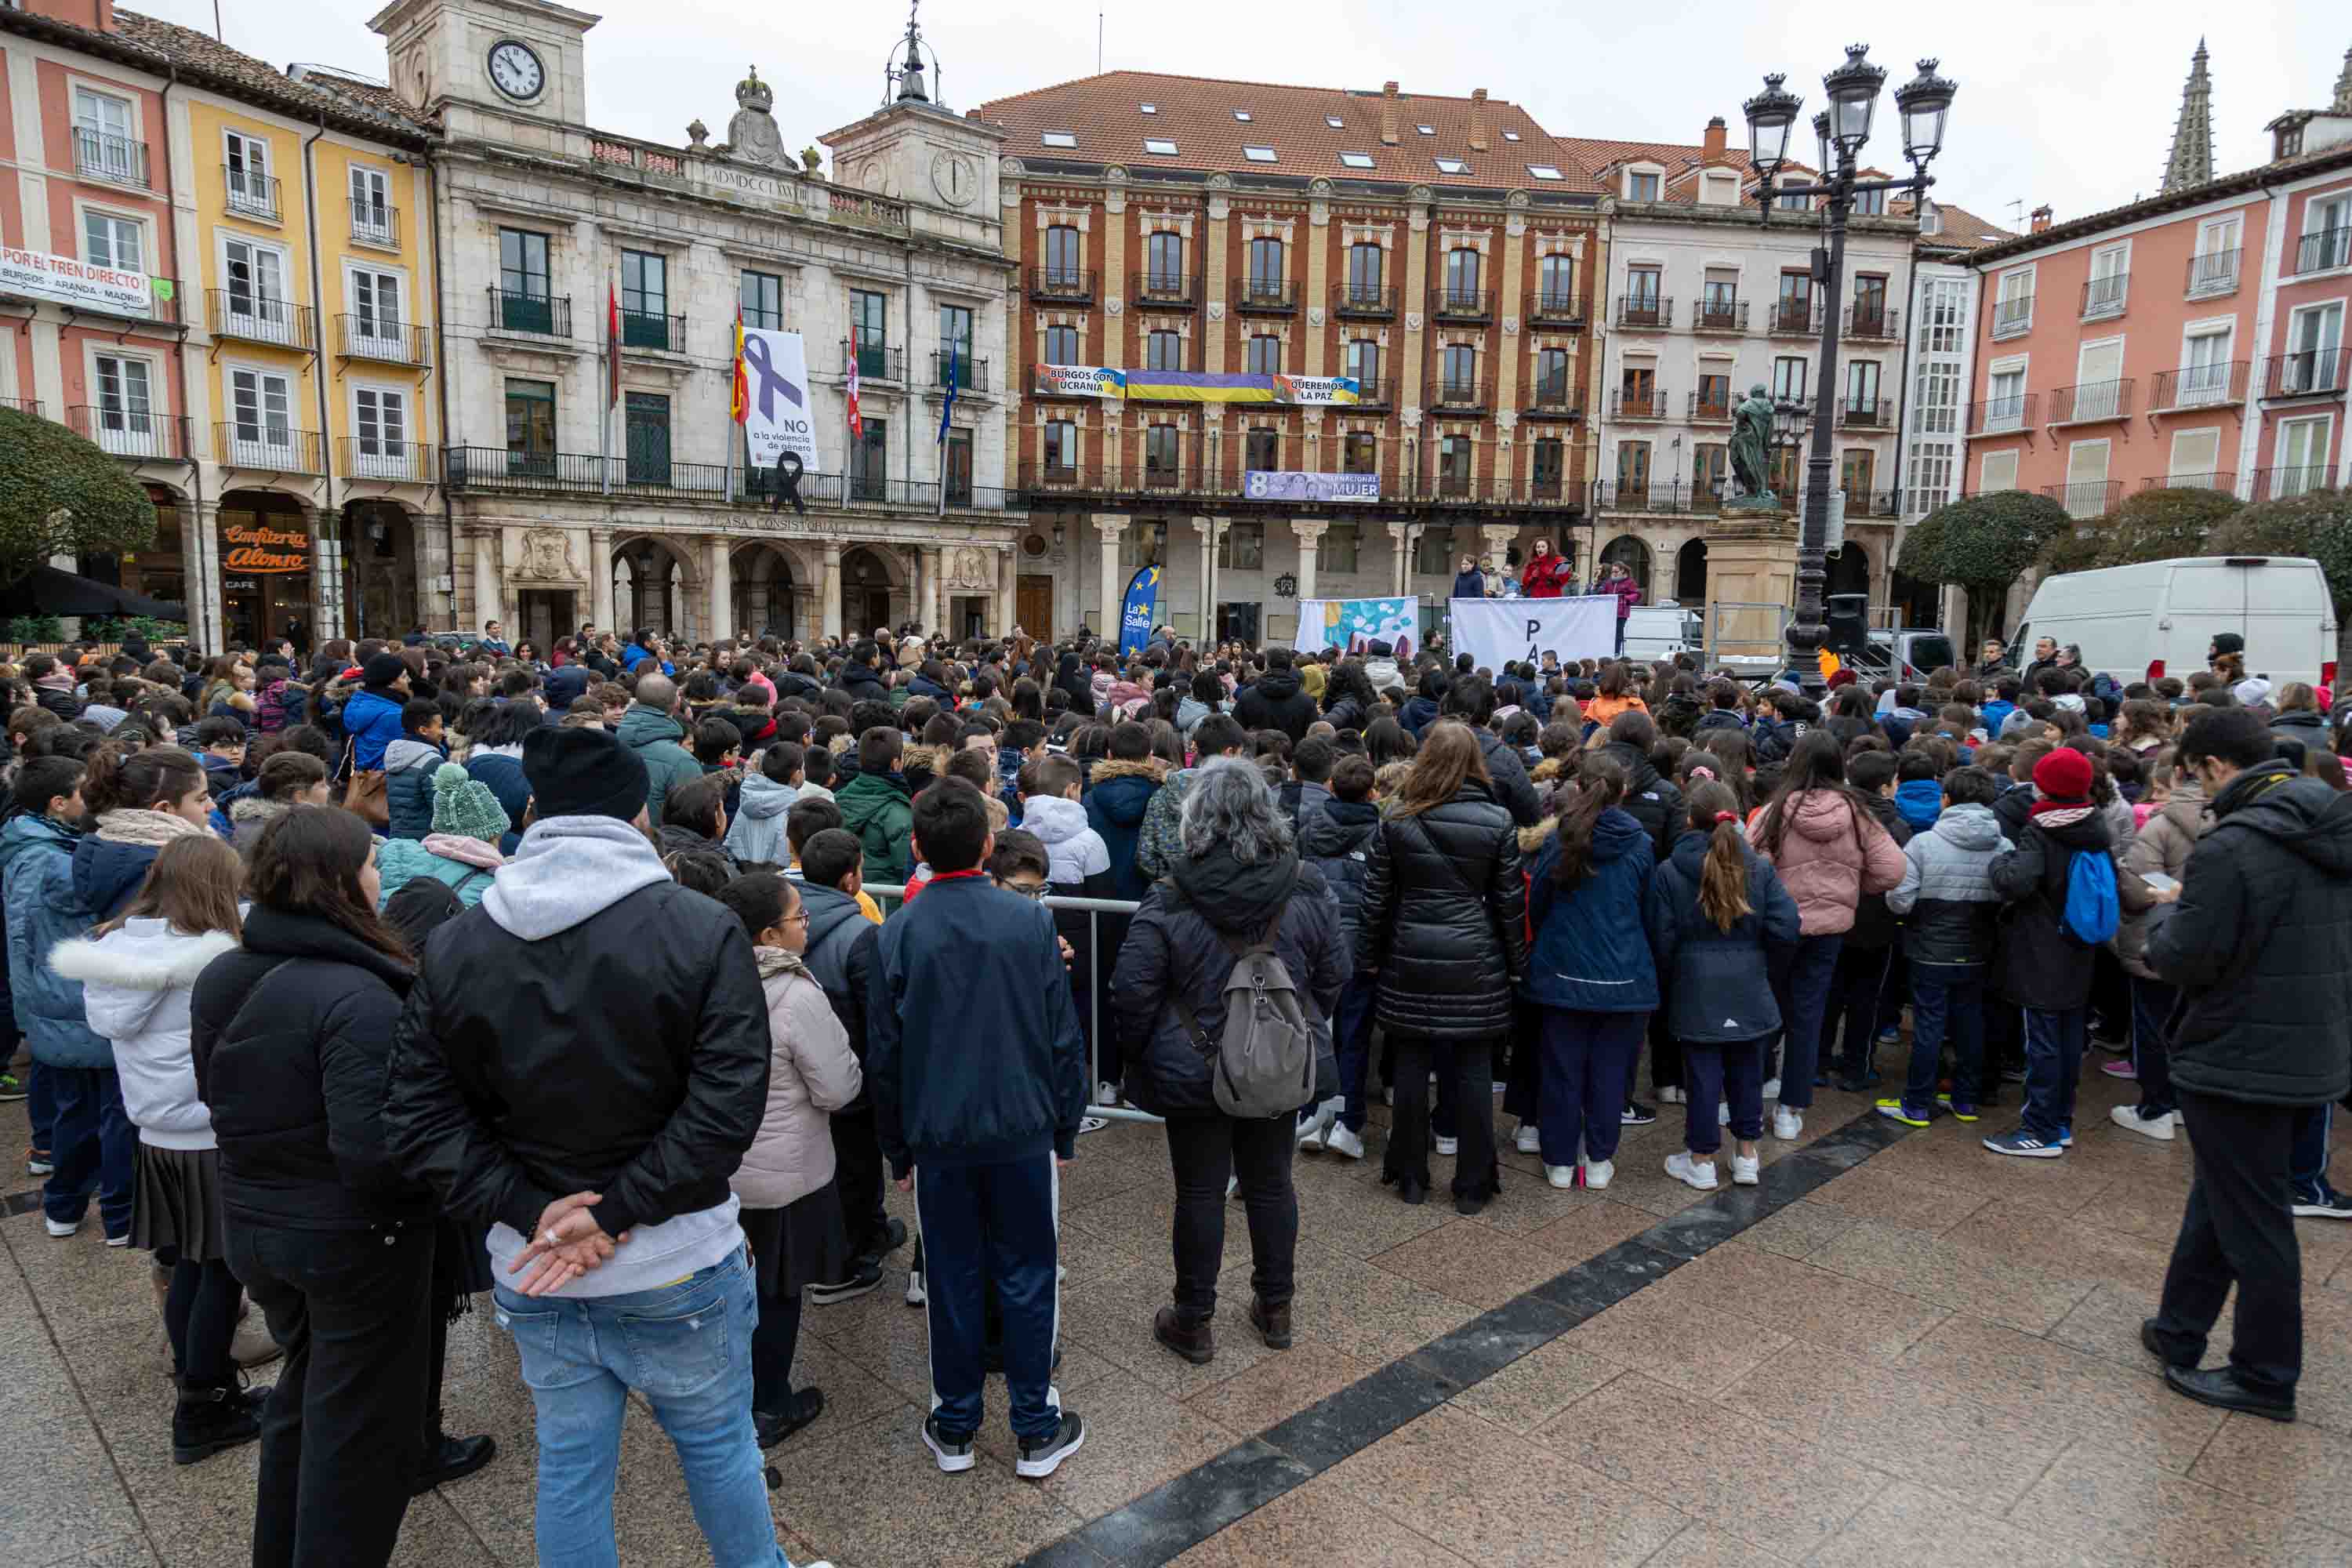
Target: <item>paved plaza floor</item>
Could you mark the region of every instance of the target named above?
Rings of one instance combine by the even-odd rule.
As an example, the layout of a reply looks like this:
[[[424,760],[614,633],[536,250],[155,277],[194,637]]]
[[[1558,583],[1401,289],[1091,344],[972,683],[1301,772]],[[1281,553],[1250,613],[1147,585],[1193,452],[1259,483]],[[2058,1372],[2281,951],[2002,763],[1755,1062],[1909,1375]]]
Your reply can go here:
[[[940,1475],[917,1436],[928,1393],[923,1313],[903,1304],[904,1253],[872,1296],[809,1312],[796,1378],[824,1389],[827,1414],[772,1455],[784,1479],[772,1502],[789,1554],[853,1568],[1181,1563],[1182,1568],[1486,1568],[1498,1564],[1882,1568],[2352,1564],[2352,1224],[2302,1220],[2307,1357],[2298,1426],[2224,1415],[2168,1394],[2136,1336],[2156,1300],[2191,1169],[2187,1143],[2156,1144],[2109,1126],[2105,1110],[2129,1087],[2088,1071],[2074,1152],[2059,1162],[2000,1159],[1977,1147],[2011,1111],[1914,1132],[1869,1115],[1864,1098],[1823,1091],[1799,1145],[1767,1142],[1763,1186],[1697,1194],[1659,1168],[1679,1140],[1679,1109],[1626,1135],[1609,1190],[1556,1192],[1503,1135],[1506,1191],[1475,1220],[1443,1201],[1452,1162],[1433,1162],[1439,1194],[1408,1208],[1378,1184],[1379,1127],[1362,1163],[1302,1155],[1296,1345],[1271,1352],[1247,1329],[1249,1250],[1239,1205],[1230,1208],[1214,1363],[1194,1368],[1155,1345],[1149,1322],[1168,1292],[1172,1184],[1159,1130],[1126,1124],[1085,1138],[1064,1183],[1064,1396],[1088,1422],[1087,1447],[1042,1485],[1014,1479],[998,1379],[975,1471]],[[15,1466],[0,1494],[0,1564],[226,1568],[248,1562],[255,1448],[175,1468],[167,1441],[172,1394],[143,1255],[104,1248],[97,1226],[52,1241],[27,1204],[22,1107],[1,1107],[0,1447]],[[395,1562],[431,1568],[532,1563],[531,1405],[492,1313],[477,1310],[455,1330],[446,1395],[452,1431],[496,1434],[495,1464],[412,1505]],[[672,1453],[649,1414],[631,1406],[615,1511],[623,1562],[643,1567],[707,1563]]]

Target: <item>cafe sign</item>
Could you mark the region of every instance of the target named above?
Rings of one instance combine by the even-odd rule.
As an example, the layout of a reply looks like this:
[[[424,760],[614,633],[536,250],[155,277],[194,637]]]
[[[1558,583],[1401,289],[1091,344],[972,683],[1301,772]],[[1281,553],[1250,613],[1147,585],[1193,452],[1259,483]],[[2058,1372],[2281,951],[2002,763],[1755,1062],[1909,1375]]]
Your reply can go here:
[[[236,524],[224,527],[224,538],[228,549],[222,563],[226,572],[257,574],[289,574],[309,571],[310,542],[308,531],[288,530],[255,524]]]

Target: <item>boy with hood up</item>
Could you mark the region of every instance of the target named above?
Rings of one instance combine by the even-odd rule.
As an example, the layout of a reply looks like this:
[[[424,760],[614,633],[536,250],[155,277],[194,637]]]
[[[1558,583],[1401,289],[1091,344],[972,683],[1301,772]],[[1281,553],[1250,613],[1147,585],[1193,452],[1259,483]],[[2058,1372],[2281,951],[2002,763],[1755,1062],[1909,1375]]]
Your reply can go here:
[[[1991,880],[1991,865],[2012,848],[1990,808],[1999,784],[1984,769],[1957,768],[1942,781],[1943,809],[1932,826],[1906,843],[1904,879],[1886,896],[1887,909],[1906,919],[1905,948],[1910,976],[1914,1032],[1909,1070],[1902,1095],[1876,1101],[1877,1113],[1915,1127],[1927,1125],[1938,1101],[1960,1121],[1975,1121],[1982,1064],[1985,976],[1995,952],[1998,917],[2003,900]],[[1934,1093],[1939,1059],[1948,1037],[1954,1048],[1955,1067],[1950,1095]]]

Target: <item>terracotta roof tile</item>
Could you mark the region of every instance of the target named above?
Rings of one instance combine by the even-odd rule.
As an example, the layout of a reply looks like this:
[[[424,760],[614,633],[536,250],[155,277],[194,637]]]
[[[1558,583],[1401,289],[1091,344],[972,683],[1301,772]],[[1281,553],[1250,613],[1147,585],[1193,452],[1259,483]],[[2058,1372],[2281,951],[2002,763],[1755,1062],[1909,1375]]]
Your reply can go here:
[[[1940,248],[1969,250],[2018,237],[2014,234],[1965,209],[1951,204],[1939,202],[1933,204],[1940,220],[1937,233],[1922,236],[1923,243]],[[1890,202],[1889,213],[1906,216],[1913,211],[1909,198],[1897,198]]]
[[[230,47],[200,32],[130,10],[115,10],[116,29],[110,37],[195,69],[294,112],[321,109],[350,118],[380,121],[383,130],[405,139],[415,137],[430,128],[384,90],[337,75],[332,88],[294,79],[264,60]]]
[[[1381,141],[1383,101],[1381,90],[1282,85],[1118,70],[983,103],[976,112],[1007,130],[1006,154],[1024,159],[1334,179],[1591,194],[1596,190],[1584,163],[1515,103],[1492,97],[1485,100],[1486,150],[1471,148],[1472,98],[1399,92],[1397,144]],[[1149,153],[1146,137],[1174,142],[1174,155]],[[1370,155],[1370,169],[1342,164],[1342,152]],[[1528,173],[1530,165],[1559,168],[1560,181],[1543,180]],[[1067,132],[1075,145],[1045,146],[1045,132]],[[1244,147],[1271,148],[1275,163],[1249,159]],[[1440,169],[1440,156],[1464,165],[1460,174]],[[1235,110],[1250,113],[1248,122],[1235,120]]]

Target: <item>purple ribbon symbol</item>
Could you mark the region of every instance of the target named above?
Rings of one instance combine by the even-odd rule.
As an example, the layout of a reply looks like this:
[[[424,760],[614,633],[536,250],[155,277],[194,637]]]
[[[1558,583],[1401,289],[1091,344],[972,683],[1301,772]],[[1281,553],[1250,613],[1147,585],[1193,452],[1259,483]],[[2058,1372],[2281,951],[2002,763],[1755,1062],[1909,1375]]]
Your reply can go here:
[[[762,418],[772,420],[775,415],[772,395],[780,393],[796,407],[804,406],[801,390],[772,367],[770,362],[768,342],[765,338],[746,332],[744,341],[743,361],[756,377],[753,391]]]

